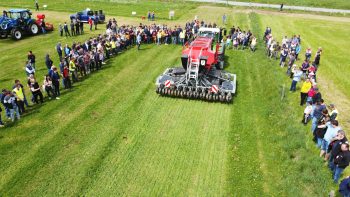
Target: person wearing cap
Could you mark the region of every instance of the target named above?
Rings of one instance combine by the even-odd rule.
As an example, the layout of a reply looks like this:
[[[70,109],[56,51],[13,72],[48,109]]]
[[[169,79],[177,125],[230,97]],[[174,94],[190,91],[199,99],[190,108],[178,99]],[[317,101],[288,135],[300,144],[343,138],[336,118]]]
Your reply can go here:
[[[308,93],[312,86],[312,85],[309,78],[307,78],[302,84],[300,94],[300,106],[303,106],[305,103],[308,96]]]
[[[330,104],[329,107],[330,111],[331,109],[330,118],[332,120],[337,120],[339,112],[338,111],[335,105],[334,104]]]

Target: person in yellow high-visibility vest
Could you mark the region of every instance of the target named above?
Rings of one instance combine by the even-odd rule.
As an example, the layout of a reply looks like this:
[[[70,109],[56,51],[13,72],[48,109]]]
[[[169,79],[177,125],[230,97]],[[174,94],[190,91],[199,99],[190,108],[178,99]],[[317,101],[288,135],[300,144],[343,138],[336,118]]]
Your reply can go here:
[[[69,63],[69,71],[71,74],[73,81],[73,82],[77,82],[78,80],[77,76],[77,72],[75,63],[75,59],[73,58],[72,57]]]

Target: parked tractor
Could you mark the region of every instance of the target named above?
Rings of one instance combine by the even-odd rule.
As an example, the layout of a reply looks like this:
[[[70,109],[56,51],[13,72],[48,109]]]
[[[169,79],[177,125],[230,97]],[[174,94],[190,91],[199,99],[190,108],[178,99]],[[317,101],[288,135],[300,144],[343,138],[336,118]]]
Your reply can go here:
[[[105,21],[105,16],[102,10],[97,11],[93,11],[88,8],[80,12],[75,13],[77,14],[72,14],[70,17],[71,20],[75,19],[85,23],[88,23],[89,18],[91,18],[94,22],[97,16],[97,19],[98,23],[104,23]]]
[[[31,17],[32,13],[27,9],[10,9],[12,10],[2,12],[4,16],[0,17],[0,37],[2,38],[6,38],[10,35],[13,39],[18,40],[22,38],[24,34],[36,35],[37,34],[41,31],[42,19],[43,21],[45,17],[46,16],[42,14],[38,14],[38,20],[32,19]],[[48,31],[53,30],[53,25],[49,23],[45,23],[46,25],[45,29]]]
[[[232,102],[233,97],[236,92],[236,75],[223,70],[224,66],[224,59],[225,47],[224,43],[220,43],[218,39],[220,31],[218,28],[201,28],[195,40],[191,42],[187,48],[183,50],[181,58],[182,67],[167,68],[162,75],[159,76],[156,80],[156,92],[163,96],[169,96],[205,100],[209,101]]]

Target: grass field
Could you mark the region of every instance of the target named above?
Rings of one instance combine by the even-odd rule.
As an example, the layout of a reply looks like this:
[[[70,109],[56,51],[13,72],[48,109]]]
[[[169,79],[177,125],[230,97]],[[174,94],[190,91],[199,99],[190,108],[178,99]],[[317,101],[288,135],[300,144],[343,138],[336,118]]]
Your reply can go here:
[[[350,9],[350,2],[347,0],[316,0],[318,1],[312,0],[241,0],[239,1],[246,2],[262,3],[275,4],[279,4],[283,3],[285,5],[308,6],[311,7],[322,7],[327,8],[346,9]]]
[[[291,83],[275,62],[266,58],[261,43],[255,54],[248,51],[227,51],[228,61],[227,70],[238,75],[238,94],[231,105],[159,97],[154,91],[154,79],[167,67],[180,64],[181,46],[163,46],[143,45],[141,51],[132,49],[111,60],[101,71],[90,76],[82,82],[75,85],[73,91],[64,91],[60,100],[47,102],[41,106],[35,106],[18,122],[0,130],[0,196],[157,196],[326,196],[331,189],[336,189],[331,180],[331,175],[318,157],[318,152],[311,140],[310,130],[299,123],[302,110],[298,105],[298,94],[287,93],[281,100],[284,85],[287,89]],[[302,35],[303,42],[314,47],[323,46],[324,54],[321,59],[320,77],[325,85],[332,79],[332,90],[342,94],[341,99],[329,93],[321,86],[327,100],[347,103],[350,96],[347,86],[348,57],[344,56],[349,40],[338,40],[339,36],[349,34],[348,22],[335,22],[333,18],[320,19],[296,14],[283,16],[272,13],[237,11],[227,8],[203,6],[197,7],[185,4],[178,19],[168,23],[181,24],[197,15],[201,18],[219,23],[223,12],[229,13],[228,26],[234,25],[257,32],[260,40],[265,27],[271,26],[276,37],[297,33]],[[23,67],[27,51],[32,49],[38,58],[39,75],[44,75],[46,68],[44,64],[45,53],[51,53],[56,64],[57,58],[54,47],[57,42],[71,43],[73,39],[60,38],[56,31],[46,35],[35,36],[16,42],[9,40],[0,40],[0,63],[0,87],[9,87],[15,78],[25,79]],[[56,24],[65,20],[69,12],[45,11],[49,19]],[[136,23],[141,22],[122,13],[117,19],[121,23]],[[75,38],[81,41],[103,30]],[[147,12],[148,7],[132,7],[141,12]],[[341,120],[347,120],[347,111],[341,111]],[[106,4],[102,9],[108,9],[112,4]],[[59,11],[65,6],[56,4]],[[4,1],[0,1],[0,5],[9,5]]]

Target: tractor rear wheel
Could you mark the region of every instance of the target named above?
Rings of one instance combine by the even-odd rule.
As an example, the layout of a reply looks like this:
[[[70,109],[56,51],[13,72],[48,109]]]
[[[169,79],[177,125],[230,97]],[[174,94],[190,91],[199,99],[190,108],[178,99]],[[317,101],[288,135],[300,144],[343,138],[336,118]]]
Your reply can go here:
[[[38,34],[39,30],[39,28],[37,24],[36,23],[32,23],[30,26],[30,32],[33,36],[34,35]]]
[[[12,38],[16,40],[20,40],[22,37],[22,32],[18,29],[16,28],[11,30],[11,34]]]

